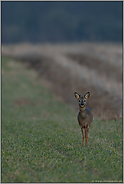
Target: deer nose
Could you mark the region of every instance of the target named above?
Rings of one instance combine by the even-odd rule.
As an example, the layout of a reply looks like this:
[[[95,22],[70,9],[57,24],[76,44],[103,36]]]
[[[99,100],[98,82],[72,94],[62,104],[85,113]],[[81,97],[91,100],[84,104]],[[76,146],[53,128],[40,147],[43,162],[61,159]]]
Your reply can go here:
[[[82,108],[84,106],[84,102],[82,101],[80,105]]]

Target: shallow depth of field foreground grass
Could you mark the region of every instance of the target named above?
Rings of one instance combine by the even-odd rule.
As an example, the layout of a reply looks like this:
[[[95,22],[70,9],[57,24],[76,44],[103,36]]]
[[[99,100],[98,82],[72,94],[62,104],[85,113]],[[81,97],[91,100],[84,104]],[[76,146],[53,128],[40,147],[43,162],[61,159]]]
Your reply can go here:
[[[122,182],[122,120],[118,121],[113,120],[109,121],[94,120],[92,123],[89,134],[89,148],[82,148],[82,136],[80,128],[77,121],[77,112],[74,111],[67,105],[50,93],[49,90],[42,86],[40,80],[35,72],[30,69],[26,69],[22,64],[9,58],[3,57],[2,60],[2,128],[2,147],[1,151],[2,155],[1,159],[2,165],[2,182],[93,182],[97,181],[110,182]]]

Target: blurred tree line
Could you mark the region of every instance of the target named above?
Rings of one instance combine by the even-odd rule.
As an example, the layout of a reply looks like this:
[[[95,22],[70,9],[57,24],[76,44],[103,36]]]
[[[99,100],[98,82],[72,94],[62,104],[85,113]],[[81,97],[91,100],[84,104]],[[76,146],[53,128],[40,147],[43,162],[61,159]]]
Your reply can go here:
[[[36,43],[37,42],[61,42],[84,41],[103,41],[122,42],[123,28],[123,1],[73,1],[69,2],[63,1],[30,1],[1,1],[1,30],[2,32],[1,37],[2,43],[30,42]]]

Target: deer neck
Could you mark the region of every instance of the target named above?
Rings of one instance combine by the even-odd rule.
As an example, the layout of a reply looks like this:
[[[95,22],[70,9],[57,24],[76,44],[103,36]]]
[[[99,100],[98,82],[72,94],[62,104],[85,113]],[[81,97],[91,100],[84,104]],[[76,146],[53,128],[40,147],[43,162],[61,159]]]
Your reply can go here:
[[[84,110],[86,110],[85,106],[81,108],[80,106],[80,116],[84,119],[86,116],[86,111]]]
[[[83,107],[79,107],[80,112],[85,111],[86,107],[85,106]]]

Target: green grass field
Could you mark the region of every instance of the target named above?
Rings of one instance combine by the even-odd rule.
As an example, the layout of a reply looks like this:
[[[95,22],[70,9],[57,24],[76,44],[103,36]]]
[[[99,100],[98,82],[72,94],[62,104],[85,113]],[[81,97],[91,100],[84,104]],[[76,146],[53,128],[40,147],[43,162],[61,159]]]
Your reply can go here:
[[[73,111],[71,107],[65,104],[42,85],[34,70],[25,68],[20,62],[2,56],[2,107],[1,130],[1,137],[2,141],[1,152],[1,181],[4,182],[57,182],[122,182],[123,178],[122,161],[123,157],[122,148],[123,135],[122,130],[122,120],[117,121],[113,120],[109,121],[103,121],[95,119],[92,122],[89,134],[89,148],[82,148],[82,136],[80,128],[77,121],[77,112]]]

